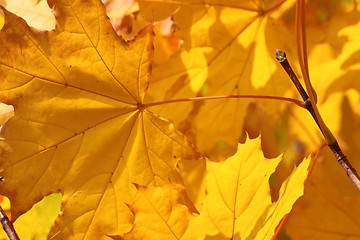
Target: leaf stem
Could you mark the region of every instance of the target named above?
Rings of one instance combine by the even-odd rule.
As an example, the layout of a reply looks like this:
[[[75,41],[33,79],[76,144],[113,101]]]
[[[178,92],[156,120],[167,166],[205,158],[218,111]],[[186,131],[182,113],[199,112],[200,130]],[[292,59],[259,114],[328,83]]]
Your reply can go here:
[[[0,220],[4,230],[8,236],[10,240],[18,240],[20,239],[17,234],[14,228],[12,223],[8,218],[6,214],[0,205]]]
[[[268,99],[284,101],[293,103],[303,108],[305,108],[305,106],[303,102],[296,99],[288,98],[284,97],[272,96],[250,95],[221,95],[219,96],[214,96],[198,97],[186,98],[174,99],[156,102],[149,103],[145,103],[141,105],[142,108],[146,108],[154,106],[173,103],[184,102],[191,102],[209,100],[224,99],[245,98],[264,99]]]
[[[289,75],[303,99],[307,110],[309,111],[319,127],[329,147],[333,152],[337,160],[344,169],[346,173],[360,191],[360,178],[356,171],[350,163],[345,155],[342,151],[337,141],[322,119],[316,104],[316,93],[312,87],[309,76],[307,54],[305,22],[304,0],[297,0],[296,9],[296,19],[295,24],[296,44],[300,67],[304,80],[307,92],[305,92],[292,70],[286,58],[286,54],[280,50],[276,50],[276,57]]]
[[[313,106],[310,101],[309,97],[303,88],[301,84],[294,73],[290,65],[287,60],[285,52],[280,50],[276,50],[276,57],[285,70],[288,74],[302,97],[304,99],[305,107],[311,114],[326,140],[326,135],[323,131],[323,129],[320,124],[314,110]],[[350,163],[347,158],[343,153],[334,136],[331,142],[327,142],[327,144],[334,154],[337,160],[345,170],[347,174],[360,191],[360,178],[355,170]],[[329,129],[326,131],[330,132],[332,136],[332,134]],[[326,125],[325,126],[327,129]]]
[[[312,171],[316,161],[318,157],[318,156],[322,150],[327,144],[323,144],[318,150],[315,155],[313,159],[310,164],[307,175],[304,181],[304,185],[305,185]],[[286,213],[280,222],[279,225],[276,230],[274,234],[271,239],[271,240],[275,240],[278,236],[284,225],[290,213]]]
[[[295,33],[296,37],[296,44],[299,61],[300,66],[304,81],[307,92],[319,126],[326,140],[328,145],[335,144],[336,140],[332,133],[328,128],[322,118],[317,108],[316,103],[316,94],[311,84],[309,76],[307,56],[306,34],[305,27],[305,17],[304,4],[304,0],[297,0],[296,9]]]

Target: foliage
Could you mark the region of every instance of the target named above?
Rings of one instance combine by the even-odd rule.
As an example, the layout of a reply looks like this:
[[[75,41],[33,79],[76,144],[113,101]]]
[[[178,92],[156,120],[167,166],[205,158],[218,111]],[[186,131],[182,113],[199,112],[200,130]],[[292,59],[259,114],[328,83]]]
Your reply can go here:
[[[245,1],[206,1],[140,0],[138,4],[119,5],[107,0],[108,9],[98,0],[47,0],[56,21],[54,30],[51,23],[43,27],[41,18],[36,14],[37,28],[30,27],[26,21],[9,11],[10,4],[3,0],[4,25],[0,33],[0,101],[14,107],[15,115],[1,128],[0,171],[0,192],[11,200],[11,219],[15,222],[36,203],[52,193],[62,193],[61,210],[50,230],[49,239],[272,239],[281,219],[293,208],[283,234],[295,239],[339,239],[345,236],[359,236],[357,216],[351,209],[359,204],[358,192],[327,151],[321,152],[305,189],[305,196],[297,201],[304,191],[304,182],[307,178],[311,152],[315,152],[324,141],[312,118],[302,109],[282,101],[229,98],[214,100],[169,103],[173,100],[192,97],[244,94],[282,96],[298,98],[298,94],[274,56],[275,48],[283,48],[299,76],[295,55],[294,21],[295,1],[269,0]],[[356,138],[359,128],[359,86],[355,80],[358,72],[359,10],[356,2],[328,1],[311,1],[306,5],[310,72],[312,83],[318,94],[320,113],[352,161],[357,161],[359,154]],[[0,116],[3,120],[11,117],[11,108]],[[111,24],[106,14],[107,10],[112,19]],[[335,226],[342,230],[332,232]]]

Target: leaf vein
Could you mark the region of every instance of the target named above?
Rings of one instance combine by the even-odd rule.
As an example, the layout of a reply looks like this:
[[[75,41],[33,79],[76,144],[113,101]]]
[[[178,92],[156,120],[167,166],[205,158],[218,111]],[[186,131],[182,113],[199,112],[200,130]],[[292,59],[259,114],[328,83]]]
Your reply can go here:
[[[104,197],[106,189],[108,188],[109,184],[111,184],[111,181],[116,170],[116,169],[110,174],[109,180],[107,182],[104,192],[101,197],[98,203],[96,208],[94,209],[94,213],[88,226],[85,234],[83,238],[83,240],[84,240],[93,221],[95,216],[96,212],[97,211],[100,204]],[[124,147],[121,151],[121,155],[116,164],[116,167],[118,166],[119,162],[122,158],[121,156],[122,156],[127,146],[128,142],[130,138],[131,132],[133,131],[136,121],[136,119],[135,119],[132,126],[131,127],[128,135],[125,142]],[[136,118],[137,118],[140,116],[138,115]]]
[[[136,101],[136,97],[134,97],[131,93],[115,76],[108,66],[98,50],[96,46],[85,29],[76,12],[73,8],[69,1],[67,0],[68,4],[70,7],[79,23],[88,39],[94,48],[95,51],[108,71],[112,77],[127,93]],[[99,40],[100,42],[100,39]]]

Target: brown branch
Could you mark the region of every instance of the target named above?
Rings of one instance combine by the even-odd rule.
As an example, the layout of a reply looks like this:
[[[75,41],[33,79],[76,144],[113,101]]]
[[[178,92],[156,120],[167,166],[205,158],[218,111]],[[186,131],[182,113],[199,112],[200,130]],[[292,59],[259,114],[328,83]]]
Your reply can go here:
[[[323,135],[325,138],[325,135],[320,126],[317,117],[311,104],[309,97],[291,68],[291,67],[286,58],[286,54],[282,51],[277,49],[276,52],[276,57],[285,70],[288,74],[304,101],[306,108],[311,114],[313,118],[317,124]],[[344,169],[349,177],[353,182],[360,191],[360,178],[356,171],[350,163],[345,155],[342,151],[336,140],[335,142],[327,145],[333,152],[337,160]]]
[[[307,101],[309,98],[309,96],[308,95],[299,81],[296,75],[292,69],[287,59],[286,54],[285,52],[279,49],[276,49],[276,58],[282,66],[287,73],[297,89],[301,96],[303,100],[303,101]]]
[[[314,110],[311,104],[310,99],[296,75],[292,69],[286,57],[286,53],[280,49],[276,49],[276,57],[279,62],[287,73],[297,89],[301,96],[304,102],[305,106],[305,107],[310,113],[321,130],[321,128]]]
[[[336,159],[344,169],[349,178],[350,178],[359,190],[360,190],[360,178],[356,171],[350,163],[347,158],[345,154],[344,155],[340,147],[336,141],[334,144],[328,145],[329,147],[333,152],[336,158]]]
[[[0,205],[0,220],[4,230],[8,236],[10,240],[20,240],[20,239],[17,234],[14,228],[12,223],[8,218],[6,214]]]

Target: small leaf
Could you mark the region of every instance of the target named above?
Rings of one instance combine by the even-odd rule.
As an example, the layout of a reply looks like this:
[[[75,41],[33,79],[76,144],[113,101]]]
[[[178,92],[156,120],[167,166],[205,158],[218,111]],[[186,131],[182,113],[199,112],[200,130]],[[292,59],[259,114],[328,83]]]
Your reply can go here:
[[[132,231],[118,239],[155,239],[162,240],[181,239],[188,225],[189,219],[191,215],[186,206],[182,204],[177,191],[168,186],[164,186],[162,187],[138,187],[138,193],[134,203],[130,205],[130,209],[134,213],[135,219]]]

